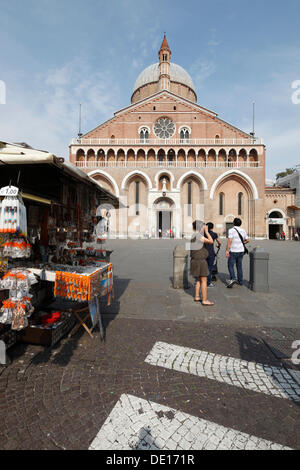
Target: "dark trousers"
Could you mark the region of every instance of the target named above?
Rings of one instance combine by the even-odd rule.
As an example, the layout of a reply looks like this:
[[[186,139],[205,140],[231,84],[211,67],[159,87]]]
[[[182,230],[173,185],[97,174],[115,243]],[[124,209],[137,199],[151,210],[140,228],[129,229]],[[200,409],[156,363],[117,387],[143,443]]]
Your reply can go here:
[[[208,256],[207,261],[209,272],[209,274],[207,278],[207,284],[208,286],[211,282],[212,278],[212,271],[215,259],[215,255],[210,255],[212,256]]]
[[[234,272],[234,267],[236,264],[237,272],[237,279],[239,284],[243,284],[243,277],[242,262],[244,254],[244,252],[230,252],[230,256],[228,259],[228,268],[231,280],[236,280],[235,271]]]

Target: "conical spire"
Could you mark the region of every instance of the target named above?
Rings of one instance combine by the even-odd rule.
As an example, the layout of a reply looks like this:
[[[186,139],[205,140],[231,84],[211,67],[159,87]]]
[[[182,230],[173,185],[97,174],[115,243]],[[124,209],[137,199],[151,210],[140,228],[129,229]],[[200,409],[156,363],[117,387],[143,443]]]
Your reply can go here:
[[[158,54],[159,58],[159,68],[160,72],[159,77],[159,87],[161,90],[164,89],[170,90],[170,65],[171,51],[168,44],[165,33],[164,36],[161,47]]]
[[[160,48],[159,53],[163,50],[166,50],[170,52],[171,54],[171,51],[168,44],[166,37],[166,35],[164,32],[164,37]]]

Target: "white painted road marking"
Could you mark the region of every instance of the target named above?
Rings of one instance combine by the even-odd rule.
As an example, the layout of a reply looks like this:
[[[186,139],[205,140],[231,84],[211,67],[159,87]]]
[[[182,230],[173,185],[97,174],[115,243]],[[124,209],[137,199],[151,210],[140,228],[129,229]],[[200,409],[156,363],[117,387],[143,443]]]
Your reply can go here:
[[[90,446],[90,450],[198,450],[286,450],[290,448],[232,429],[190,415],[165,406],[130,395],[122,394],[119,400]]]
[[[220,355],[194,349],[183,347],[162,342],[157,342],[145,360],[145,362],[158,366],[207,378],[239,387],[261,393],[300,402],[300,386],[284,368],[280,368]]]

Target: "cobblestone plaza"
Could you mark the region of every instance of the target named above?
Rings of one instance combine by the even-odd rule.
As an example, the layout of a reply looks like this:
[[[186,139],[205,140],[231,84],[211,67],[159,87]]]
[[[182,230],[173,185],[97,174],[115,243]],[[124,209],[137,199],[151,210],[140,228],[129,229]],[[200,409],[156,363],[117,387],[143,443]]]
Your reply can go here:
[[[227,290],[222,281],[227,266],[222,254],[219,261],[220,276],[215,288],[210,290],[210,298],[216,302],[215,307],[207,309],[193,302],[192,286],[186,291],[174,290],[171,286],[173,248],[179,241],[115,240],[109,242],[114,252],[112,256],[115,266],[116,284],[115,301],[111,307],[103,307],[106,342],[101,342],[98,331],[92,340],[82,329],[72,338],[66,338],[52,348],[19,344],[10,351],[12,364],[0,370],[0,392],[1,440],[3,449],[146,449],[150,450],[243,449],[300,449],[299,408],[300,386],[300,368],[291,359],[294,350],[291,345],[300,338],[297,281],[298,271],[297,258],[300,247],[297,242],[263,242],[264,248],[270,252],[270,267],[271,291],[265,294],[255,294],[247,288],[248,268],[245,262],[245,286]],[[252,241],[251,248],[258,244]]]

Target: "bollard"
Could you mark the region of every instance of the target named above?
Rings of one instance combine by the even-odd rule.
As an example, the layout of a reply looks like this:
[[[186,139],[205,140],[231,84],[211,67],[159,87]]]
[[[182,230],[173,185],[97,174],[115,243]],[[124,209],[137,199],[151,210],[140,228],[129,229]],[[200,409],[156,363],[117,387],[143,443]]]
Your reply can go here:
[[[256,292],[269,292],[268,274],[268,270],[269,254],[262,248],[258,247],[253,249],[250,253],[250,289]]]
[[[174,248],[173,254],[173,288],[178,289],[186,289],[189,287],[188,276],[188,252],[183,245],[179,245]]]

